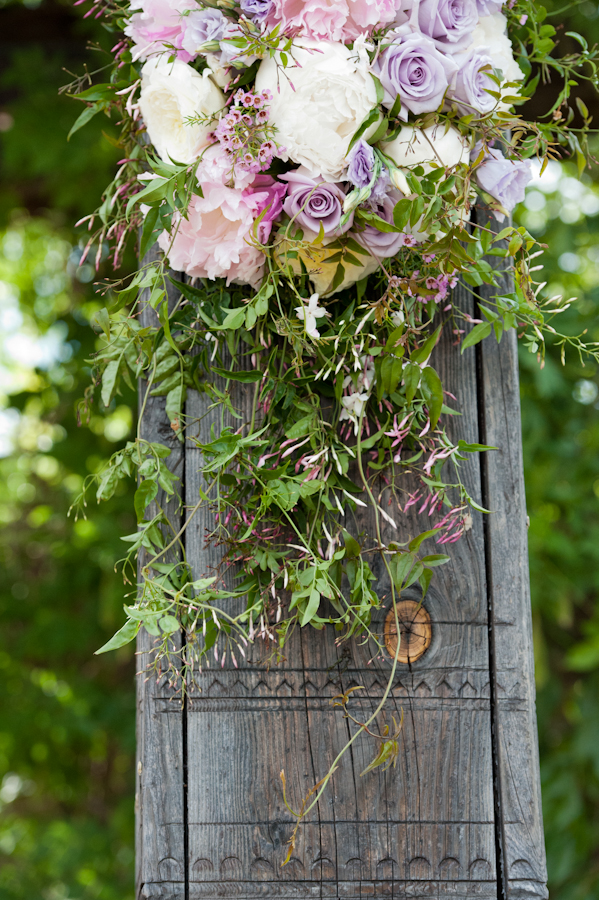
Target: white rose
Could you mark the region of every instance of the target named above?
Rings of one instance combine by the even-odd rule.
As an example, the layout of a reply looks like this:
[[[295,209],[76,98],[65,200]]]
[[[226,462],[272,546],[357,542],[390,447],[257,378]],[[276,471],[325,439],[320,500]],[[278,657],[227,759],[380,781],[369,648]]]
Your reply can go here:
[[[366,116],[377,104],[375,84],[370,74],[360,62],[359,55],[340,43],[304,39],[293,44],[288,67],[283,69],[280,60],[266,59],[261,64],[256,77],[256,92],[269,88],[272,94],[270,122],[277,127],[276,140],[284,149],[280,158],[306,166],[313,174],[317,174],[329,181],[338,181],[347,165],[346,156],[351,138]],[[364,136],[366,140],[379,127],[376,122]],[[299,64],[294,66],[292,58]]]
[[[516,62],[513,55],[512,45],[507,33],[507,19],[501,12],[481,17],[472,34],[471,42],[468,49],[484,48],[491,58],[494,68],[501,69],[505,81],[515,81],[522,80],[525,76]]]
[[[166,162],[174,161],[187,164],[193,162],[208,144],[207,136],[213,129],[213,123],[188,124],[187,120],[197,116],[211,116],[225,106],[225,99],[223,94],[210,78],[210,73],[207,69],[201,74],[180,60],[169,62],[164,56],[147,61],[142,70],[142,84],[139,105],[150,139],[160,157]]]
[[[392,142],[381,142],[380,147],[383,153],[399,168],[391,171],[391,178],[396,187],[406,195],[410,195],[411,191],[403,174],[399,169],[422,165],[426,173],[435,167],[452,168],[461,162],[465,162],[469,159],[470,143],[452,126],[447,129],[443,123],[421,130],[405,124]]]

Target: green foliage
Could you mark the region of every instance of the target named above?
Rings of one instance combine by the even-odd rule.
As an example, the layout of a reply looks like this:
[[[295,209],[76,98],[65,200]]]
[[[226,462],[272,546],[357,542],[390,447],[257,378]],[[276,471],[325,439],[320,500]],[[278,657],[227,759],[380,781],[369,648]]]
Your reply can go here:
[[[115,534],[135,528],[129,499],[120,491],[99,511],[91,508],[87,519],[70,520],[66,514],[84,478],[101,467],[131,427],[131,412],[121,396],[102,417],[93,409],[89,428],[78,428],[74,405],[89,384],[89,369],[84,362],[95,350],[95,338],[88,321],[99,307],[90,284],[95,274],[91,265],[78,266],[77,237],[59,223],[73,222],[98,201],[102,187],[118,156],[118,150],[101,136],[111,125],[102,115],[65,144],[74,117],[72,102],[57,92],[65,77],[62,67],[79,68],[85,37],[103,36],[98,24],[83,24],[68,9],[44,3],[36,12],[13,3],[0,10],[3,37],[0,213],[0,330],[15,330],[23,344],[17,360],[0,334],[1,405],[10,408],[16,425],[17,453],[0,461],[0,670],[3,686],[0,702],[0,897],[4,900],[88,900],[126,900],[133,897],[134,661],[130,650],[119,651],[109,664],[92,654],[114,631],[122,614],[122,586],[112,567],[120,546]],[[39,344],[46,348],[49,368],[35,366]]]
[[[561,900],[582,900],[599,896],[599,812],[599,439],[599,367],[587,361],[584,367],[573,354],[561,366],[559,348],[548,349],[545,369],[540,371],[533,356],[521,347],[521,373],[527,502],[530,516],[529,540],[534,618],[539,724],[545,829],[552,896]],[[590,340],[599,338],[599,191],[587,175],[580,184],[574,167],[551,167],[540,183],[546,190],[529,189],[526,207],[520,211],[520,219],[550,250],[536,262],[544,264],[543,279],[549,281],[547,291],[580,298],[561,318],[561,329],[575,334],[587,329]]]
[[[75,402],[87,385],[89,373],[82,360],[93,350],[95,339],[86,316],[98,304],[65,273],[65,264],[73,252],[67,236],[46,220],[21,217],[0,234],[0,278],[4,314],[24,317],[19,331],[32,350],[54,334],[58,353],[50,354],[49,367],[33,370],[26,357],[19,363],[10,358],[7,340],[2,355],[3,371],[13,395],[8,404],[20,413],[15,435],[20,454],[0,460],[0,518],[3,528],[0,550],[0,664],[3,685],[0,710],[0,896],[9,900],[34,897],[120,900],[131,895],[134,731],[133,660],[127,649],[108,666],[93,657],[93,651],[117,626],[122,605],[122,587],[113,571],[113,557],[118,551],[117,530],[133,528],[128,498],[116,495],[99,515],[94,507],[87,519],[67,519],[67,512],[86,475],[97,469],[131,422],[115,409],[106,419],[92,416],[90,429],[77,428]]]

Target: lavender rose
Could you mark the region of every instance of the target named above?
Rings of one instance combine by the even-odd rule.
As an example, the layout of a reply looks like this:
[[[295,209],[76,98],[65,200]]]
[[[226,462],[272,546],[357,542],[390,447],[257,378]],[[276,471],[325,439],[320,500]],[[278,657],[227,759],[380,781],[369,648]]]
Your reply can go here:
[[[372,179],[375,162],[375,157],[373,149],[366,141],[360,139],[356,143],[348,155],[349,164],[347,174],[347,179],[358,189],[366,187]]]
[[[272,10],[274,5],[274,0],[240,0],[240,7],[243,13],[248,17],[259,23],[264,22]]]
[[[502,0],[476,0],[477,9],[480,16],[492,15],[501,11],[503,6]]]
[[[407,121],[409,111],[417,115],[423,113],[435,111],[440,105],[448,88],[450,79],[457,70],[457,66],[453,60],[439,52],[432,40],[420,34],[411,33],[409,26],[402,26],[391,33],[394,39],[390,46],[383,52],[374,67],[384,89],[383,105],[390,109],[399,93],[402,105],[400,117]]]
[[[525,196],[525,188],[532,178],[531,165],[529,160],[507,160],[499,150],[488,147],[485,158],[476,170],[476,177],[481,188],[497,200],[506,212],[510,213],[518,203],[523,201]],[[474,160],[480,153],[482,143],[478,142],[471,154]],[[502,222],[504,218],[502,213],[496,213],[497,218]]]
[[[439,49],[451,53],[464,50],[469,43],[471,34],[479,19],[477,0],[414,0],[410,18],[411,25],[418,28],[422,33],[435,41]]]
[[[453,57],[460,67],[452,84],[449,95],[456,103],[461,114],[468,115],[476,111],[484,114],[492,111],[498,102],[488,91],[498,91],[497,84],[490,78],[488,73],[493,67],[493,61],[484,48],[472,50],[468,55]],[[487,71],[480,71],[487,67]]]
[[[318,233],[322,224],[325,236],[342,233],[350,228],[353,221],[353,214],[344,226],[340,228],[340,224],[345,196],[343,189],[337,184],[325,182],[321,176],[312,176],[306,168],[302,167],[279,177],[281,181],[287,181],[289,185],[288,194],[283,204],[283,209],[299,226],[312,232]]]
[[[384,232],[379,230],[373,225],[367,224],[362,231],[353,233],[353,237],[373,255],[379,259],[383,259],[395,256],[406,241],[406,234],[398,232]],[[386,195],[380,204],[373,208],[373,212],[389,224],[393,225],[393,211],[396,204],[402,196],[398,191],[394,190]]]
[[[185,29],[181,47],[194,56],[202,46],[212,43],[217,44],[222,37],[229,21],[218,9],[199,9],[191,11],[184,19]]]

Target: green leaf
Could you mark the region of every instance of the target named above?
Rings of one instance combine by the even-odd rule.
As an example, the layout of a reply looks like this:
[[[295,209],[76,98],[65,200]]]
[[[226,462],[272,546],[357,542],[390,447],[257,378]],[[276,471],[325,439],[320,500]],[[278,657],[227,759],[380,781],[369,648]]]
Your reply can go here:
[[[382,742],[379,752],[366,768],[360,774],[361,777],[379,767],[383,766],[382,772],[396,763],[399,747],[397,740],[390,740]]]
[[[411,362],[419,364],[428,360],[439,338],[443,325],[440,325],[430,337],[426,341],[422,346],[422,347],[411,353],[410,360]]]
[[[368,113],[352,137],[348,149],[348,153],[354,145],[362,136],[370,126],[377,122],[380,114],[377,106]]]
[[[290,440],[295,440],[307,434],[312,430],[314,423],[314,414],[312,413],[302,418],[291,426],[286,432],[286,438]]]
[[[418,550],[423,541],[433,536],[438,532],[438,527],[433,529],[429,530],[422,533],[410,541],[409,546],[410,551],[414,552]]]
[[[146,507],[154,500],[158,492],[158,485],[156,481],[152,479],[146,479],[141,482],[134,495],[134,505],[138,523],[143,521]]]
[[[260,381],[264,374],[259,370],[246,370],[232,371],[213,366],[211,369],[212,372],[224,378],[244,383],[252,383]]]
[[[424,568],[421,574],[418,579],[422,589],[422,597],[424,598],[428,591],[433,574],[432,569],[428,568]]]
[[[182,382],[167,393],[166,398],[166,403],[165,412],[171,423],[178,421],[181,414],[182,408],[186,393],[186,388]]]
[[[102,376],[102,382],[101,397],[102,401],[107,408],[110,404],[115,391],[117,378],[120,365],[120,360],[111,360],[106,367]]]
[[[413,400],[420,382],[422,373],[420,367],[411,363],[409,363],[403,371],[403,375],[405,386],[406,398],[409,403]]]
[[[451,557],[447,555],[443,554],[433,554],[421,558],[421,562],[428,567],[433,567],[445,564],[450,561]]]
[[[359,544],[346,530],[342,530],[343,538],[346,551],[346,556],[349,558],[355,558],[360,556],[361,549]]]
[[[103,106],[99,104],[94,104],[93,106],[87,107],[80,114],[71,128],[67,137],[67,141],[69,141],[72,135],[81,128],[103,109]]]
[[[98,324],[106,336],[109,341],[110,339],[110,317],[107,309],[104,307],[96,312],[93,317],[94,321]]]
[[[229,311],[224,319],[222,328],[226,329],[237,330],[245,323],[246,307],[240,307]]]
[[[475,325],[468,335],[466,336],[461,345],[461,354],[466,349],[478,343],[490,335],[492,328],[492,323],[488,322]]]
[[[158,623],[162,631],[167,634],[171,634],[174,633],[180,629],[180,624],[176,617],[172,615],[168,614],[160,619]]]
[[[300,626],[303,627],[309,623],[317,613],[320,603],[320,593],[314,586],[310,592],[309,599],[305,609],[300,618]]]
[[[405,228],[409,221],[412,204],[412,201],[404,197],[403,199],[399,200],[395,206],[393,212],[393,219],[396,227],[400,232]]]
[[[431,429],[435,427],[439,419],[443,404],[443,389],[441,381],[436,371],[432,367],[426,366],[422,373],[422,378],[421,387],[426,399],[431,423]]]
[[[106,652],[117,649],[127,644],[135,638],[140,626],[140,622],[130,619],[113,636],[110,640],[97,650],[95,651],[95,655],[99,655]]]
[[[151,207],[146,215],[143,226],[140,241],[139,255],[142,260],[150,246],[154,243],[155,239],[154,233],[155,227],[159,218],[160,211],[159,207]]]

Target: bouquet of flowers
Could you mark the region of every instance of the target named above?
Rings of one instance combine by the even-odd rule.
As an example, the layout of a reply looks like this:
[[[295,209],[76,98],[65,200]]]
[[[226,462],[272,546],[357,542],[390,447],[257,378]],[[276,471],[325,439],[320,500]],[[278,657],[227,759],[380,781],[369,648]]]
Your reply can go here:
[[[267,268],[277,269],[291,281],[305,271],[318,297],[332,296],[380,269],[403,248],[414,249],[410,276],[422,268],[421,261],[453,228],[468,221],[477,191],[485,194],[501,218],[523,198],[531,166],[512,145],[505,155],[497,128],[507,124],[511,103],[522,101],[518,91],[525,75],[515,61],[500,0],[337,0],[327,3],[292,0],[244,0],[217,4],[160,0],[141,0],[124,29],[133,42],[132,60],[144,60],[135,115],[142,120],[157,154],[164,164],[193,166],[192,196],[185,212],[178,212],[158,238],[172,268],[195,278],[219,279],[260,288]],[[455,282],[454,269],[415,279],[438,304],[446,300],[448,286]],[[319,338],[316,320],[326,312],[313,301],[299,313],[309,337]],[[423,202],[418,177],[426,176],[436,188],[430,203]]]
[[[590,116],[583,102],[570,109],[572,90],[582,78],[597,83],[597,51],[575,34],[581,52],[553,57],[555,32],[541,5],[525,0],[395,0],[133,0],[93,0],[118,35],[109,81],[99,85],[80,80],[71,90],[86,105],[73,131],[97,114],[116,115],[124,157],[99,209],[87,220],[98,262],[110,241],[118,264],[128,234],[140,233],[140,267],[131,277],[102,285],[108,304],[96,314],[96,329],[104,335],[94,378],[108,407],[123,380],[146,379],[141,416],[151,397],[162,397],[173,434],[200,448],[205,487],[186,509],[183,527],[170,523],[157,492],[177,498],[177,480],[168,469],[169,447],[144,440],[142,429],[95,479],[98,499],[109,498],[121,480],[135,475],[138,530],[129,537],[124,576],[137,583],[136,554],[146,556],[126,624],[102,650],[121,646],[144,628],[155,637],[155,665],[171,664],[173,631],[184,628],[183,663],[172,668],[177,677],[209,661],[234,663],[257,636],[276,657],[295,627],[334,625],[340,640],[366,634],[382,650],[370,613],[384,602],[371,561],[376,560],[394,598],[412,583],[427,591],[433,567],[449,561],[444,553],[421,554],[424,539],[450,546],[472,525],[471,509],[482,510],[459,477],[462,460],[486,447],[455,439],[447,423],[455,412],[430,357],[444,329],[464,351],[484,338],[518,326],[529,350],[543,358],[545,337],[599,358],[597,347],[558,332],[552,323],[570,301],[544,295],[532,261],[539,252],[531,235],[507,221],[531,177],[531,157],[543,167],[552,154],[573,153],[584,168]],[[214,526],[205,538],[222,548],[222,565],[209,572],[195,573],[183,556],[173,563],[165,554],[183,541],[187,526],[201,505],[209,508]],[[542,72],[561,78],[554,105],[540,122],[527,121],[516,111],[531,95]],[[220,428],[206,434],[185,398],[192,388],[223,411]],[[426,531],[398,544],[398,518],[412,508],[427,520]],[[370,535],[351,535],[350,514],[368,506],[374,522]],[[240,390],[252,396],[248,415],[239,412]],[[466,299],[456,305],[451,291],[460,279]],[[247,598],[243,612],[231,612],[230,599]],[[147,253],[157,243],[163,254]]]

